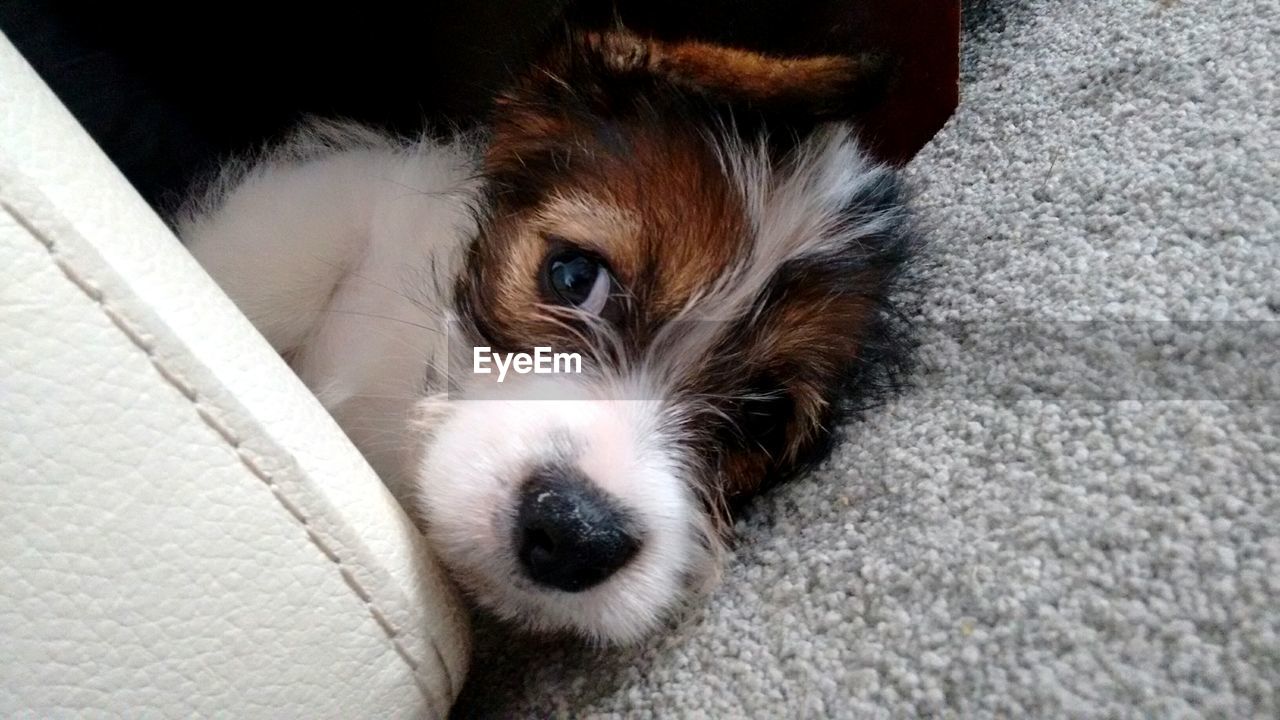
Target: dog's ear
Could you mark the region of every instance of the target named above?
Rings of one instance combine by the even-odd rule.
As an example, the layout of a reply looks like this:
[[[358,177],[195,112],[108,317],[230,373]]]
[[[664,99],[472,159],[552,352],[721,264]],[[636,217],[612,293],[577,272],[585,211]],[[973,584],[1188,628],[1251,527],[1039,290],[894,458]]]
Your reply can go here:
[[[728,121],[739,133],[757,133],[764,125],[789,131],[765,133],[772,146],[782,150],[821,121],[851,118],[879,100],[878,92],[887,86],[891,65],[872,55],[773,55],[701,40],[662,40],[615,27],[610,29],[569,29],[551,39],[537,61],[525,67],[496,98],[485,165],[495,187],[501,186],[513,203],[545,186],[545,181],[531,181],[531,172],[556,176],[576,153],[590,157],[589,147],[616,148],[623,128],[652,128],[691,112]]]
[[[891,78],[893,67],[885,56],[871,53],[851,55],[779,56],[698,40],[671,41],[642,37],[624,29],[586,31],[575,36],[580,52],[595,57],[608,72],[623,76],[648,75],[687,91],[732,104],[740,104],[757,110],[823,119],[847,116],[865,109],[877,102]]]

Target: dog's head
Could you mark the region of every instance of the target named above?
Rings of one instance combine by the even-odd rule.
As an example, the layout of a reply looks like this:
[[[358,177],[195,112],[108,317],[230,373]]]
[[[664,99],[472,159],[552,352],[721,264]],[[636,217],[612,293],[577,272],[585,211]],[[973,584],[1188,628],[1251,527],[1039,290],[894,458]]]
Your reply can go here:
[[[896,175],[864,158],[850,127],[841,122],[875,78],[865,57],[786,59],[697,42],[666,43],[608,31],[572,34],[499,100],[484,161],[487,203],[456,290],[456,334],[465,339],[449,371],[456,386],[447,399],[424,403],[430,434],[419,480],[421,507],[435,547],[467,590],[499,614],[542,629],[568,628],[601,640],[625,641],[643,635],[689,589],[714,576],[735,503],[821,456],[841,415],[882,391],[900,360],[890,295],[910,248]],[[542,373],[475,374],[473,346],[486,346],[493,357],[546,349],[579,357]]]

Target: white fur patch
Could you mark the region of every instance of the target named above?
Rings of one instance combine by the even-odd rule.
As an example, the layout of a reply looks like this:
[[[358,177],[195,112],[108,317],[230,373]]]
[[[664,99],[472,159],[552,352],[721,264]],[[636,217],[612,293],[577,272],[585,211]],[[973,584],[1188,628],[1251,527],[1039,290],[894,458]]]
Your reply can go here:
[[[465,247],[476,231],[470,208],[476,194],[474,151],[466,142],[397,142],[360,127],[320,124],[301,130],[291,141],[250,163],[229,166],[204,196],[190,205],[179,219],[179,233],[199,261],[323,402],[395,494],[406,498],[413,479],[404,470],[417,439],[409,430],[414,405],[424,393],[429,370],[445,362],[444,319]]]
[[[613,386],[584,378],[552,378],[524,376],[500,387],[487,383],[449,404],[444,421],[437,420],[421,464],[421,481],[417,505],[424,513],[428,535],[439,555],[471,593],[504,618],[541,630],[572,630],[600,641],[629,642],[649,632],[685,589],[688,575],[705,575],[708,571],[710,530],[687,481],[689,474],[676,439],[668,435],[667,410],[661,398],[643,399],[641,388]],[[642,544],[636,557],[606,581],[583,592],[569,593],[538,586],[525,577],[516,557],[514,525],[520,487],[539,464],[551,461],[569,463],[618,501],[638,520]],[[441,414],[438,404],[429,402],[422,412]]]

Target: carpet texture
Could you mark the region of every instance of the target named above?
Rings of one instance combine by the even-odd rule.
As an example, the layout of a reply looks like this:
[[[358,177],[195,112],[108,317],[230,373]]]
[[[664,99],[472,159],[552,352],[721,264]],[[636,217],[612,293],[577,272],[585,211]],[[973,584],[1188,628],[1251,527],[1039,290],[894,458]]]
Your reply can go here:
[[[717,590],[640,649],[593,650],[562,641],[512,640],[499,628],[482,628],[476,666],[458,715],[682,717],[1280,717],[1280,106],[1280,3],[1276,0],[1127,0],[990,2],[967,6],[962,106],[949,125],[910,167],[918,211],[933,241],[933,284],[923,305],[923,370],[913,391],[853,427],[826,465],[757,501],[739,526],[741,541]]]

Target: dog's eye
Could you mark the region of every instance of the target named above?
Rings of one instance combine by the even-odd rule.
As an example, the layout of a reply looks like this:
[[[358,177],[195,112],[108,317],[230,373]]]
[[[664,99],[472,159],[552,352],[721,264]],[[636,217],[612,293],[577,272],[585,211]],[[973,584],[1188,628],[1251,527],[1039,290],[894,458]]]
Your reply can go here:
[[[599,259],[577,250],[564,250],[549,256],[544,268],[545,283],[552,296],[563,303],[593,314],[599,314],[604,308],[608,300],[612,284],[610,274]]]

